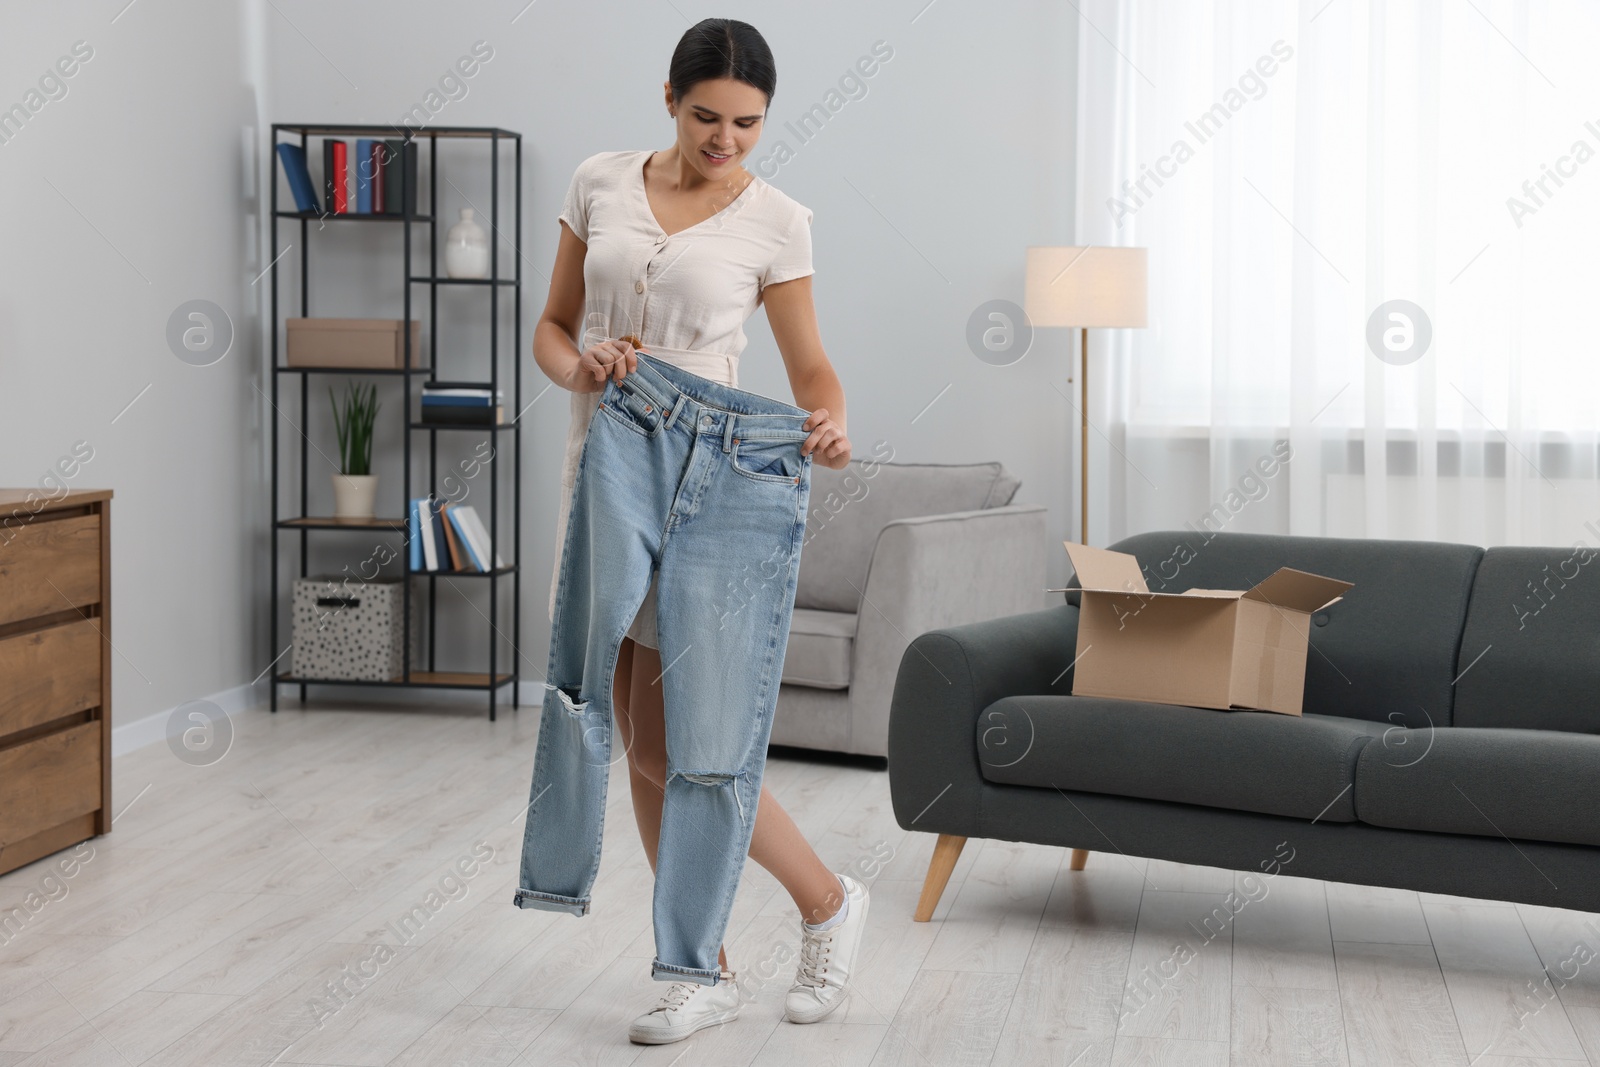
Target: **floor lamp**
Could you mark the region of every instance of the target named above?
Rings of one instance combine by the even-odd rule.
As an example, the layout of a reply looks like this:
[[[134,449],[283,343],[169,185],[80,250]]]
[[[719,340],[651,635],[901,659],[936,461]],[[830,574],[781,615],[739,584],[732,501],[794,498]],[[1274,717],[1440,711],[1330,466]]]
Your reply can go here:
[[[1143,248],[1121,248],[1101,246],[1067,247],[1029,246],[1026,259],[1024,311],[1033,327],[1078,327],[1081,332],[1079,376],[1081,437],[1080,448],[1080,542],[1087,544],[1089,393],[1087,383],[1088,353],[1088,328],[1144,328],[1147,320],[1147,250]],[[1079,872],[1087,866],[1088,850],[1072,849],[1069,869]]]
[[[1080,542],[1087,544],[1089,394],[1087,384],[1088,328],[1144,328],[1147,324],[1147,249],[1100,246],[1064,247],[1027,247],[1024,311],[1033,327],[1078,327],[1081,331],[1079,376],[1081,401],[1080,486]]]

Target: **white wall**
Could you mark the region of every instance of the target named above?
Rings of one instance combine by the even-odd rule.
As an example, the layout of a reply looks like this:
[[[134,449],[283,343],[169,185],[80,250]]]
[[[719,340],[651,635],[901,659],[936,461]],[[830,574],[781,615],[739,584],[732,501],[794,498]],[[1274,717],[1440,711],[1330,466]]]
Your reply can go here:
[[[253,263],[251,169],[244,153],[257,139],[240,7],[233,4],[122,2],[87,5],[8,5],[0,31],[0,108],[19,103],[76,43],[89,57],[29,119],[0,148],[0,485],[35,488],[77,443],[93,456],[68,485],[113,488],[113,722],[121,724],[249,681],[263,666],[256,640],[258,592],[252,577],[264,543],[262,522],[252,314],[244,302]],[[237,331],[232,352],[212,366],[180,362],[166,344],[167,319],[180,304],[207,299],[226,309]]]
[[[495,52],[434,123],[505,126],[524,133],[524,402],[548,385],[528,352],[559,233],[555,218],[574,165],[596,150],[670,147],[675,132],[660,97],[673,46],[691,22],[712,14],[749,20],[769,39],[778,63],[778,89],[753,170],[784,140],[793,158],[758,173],[814,210],[815,289],[823,342],[847,389],[849,430],[859,456],[886,439],[898,460],[951,463],[1000,460],[1023,480],[1018,499],[1048,506],[1053,539],[1068,535],[1072,452],[1065,381],[1074,337],[1049,330],[1017,364],[997,368],[977,359],[966,343],[969,316],[993,298],[1021,303],[1025,246],[1072,243],[1076,18],[1071,7],[1037,0],[997,8],[955,4],[747,3],[717,7],[519,0],[455,7],[419,2],[330,5],[301,0],[165,5],[142,0],[116,18],[116,4],[94,17],[38,11],[6,16],[0,100],[9,101],[77,39],[90,40],[96,55],[0,154],[5,256],[0,294],[0,483],[31,485],[79,438],[97,449],[79,484],[115,487],[116,721],[121,722],[250,680],[266,667],[265,469],[261,284],[250,284],[267,263],[250,171],[266,174],[264,121],[394,123],[479,39]],[[568,396],[553,385],[525,417],[522,666],[529,681],[542,677],[548,650],[547,600]],[[313,237],[314,314],[399,315],[396,227],[354,224]],[[173,307],[195,297],[220,303],[235,319],[235,349],[216,366],[192,368],[166,350],[165,322]],[[807,144],[787,126],[818,103],[882,40],[894,54]],[[470,605],[440,601],[441,669],[477,669],[483,621]],[[787,399],[789,386],[762,312],[756,313],[741,366],[742,387]],[[442,334],[468,354],[483,342],[477,294],[441,293]],[[440,154],[461,192],[441,187],[443,216],[486,195],[476,158]],[[312,571],[337,569],[370,553],[370,538],[322,535]],[[314,381],[308,433],[332,454],[324,380]],[[286,297],[297,285],[296,249],[277,266]],[[325,473],[312,465],[312,506],[327,496]],[[1061,552],[1041,585],[1061,585],[1068,568]],[[149,382],[153,387],[113,425],[108,421]],[[47,176],[99,230],[99,234],[43,181]]]

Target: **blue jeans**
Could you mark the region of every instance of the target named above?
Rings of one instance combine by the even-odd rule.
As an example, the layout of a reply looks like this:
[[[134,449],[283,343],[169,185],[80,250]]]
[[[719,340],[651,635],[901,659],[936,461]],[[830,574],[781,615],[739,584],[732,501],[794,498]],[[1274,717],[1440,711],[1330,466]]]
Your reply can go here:
[[[663,673],[667,767],[653,906],[656,947],[652,978],[715,985],[721,977],[718,955],[752,836],[792,615],[814,457],[801,451],[806,410],[706,379],[642,353],[632,374],[607,382],[587,432],[576,475],[556,597],[548,675],[540,721],[516,905],[586,915],[599,863],[611,752],[614,672],[620,645],[656,572],[657,625]]]

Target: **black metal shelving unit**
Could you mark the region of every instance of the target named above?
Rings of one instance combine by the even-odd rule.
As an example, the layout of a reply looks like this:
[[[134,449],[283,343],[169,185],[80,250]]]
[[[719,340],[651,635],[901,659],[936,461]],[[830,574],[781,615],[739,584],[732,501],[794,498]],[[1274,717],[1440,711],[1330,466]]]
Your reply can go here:
[[[277,711],[280,684],[297,684],[302,703],[311,684],[480,690],[487,694],[490,720],[495,720],[498,692],[509,685],[513,707],[518,707],[521,583],[521,382],[522,255],[513,243],[514,276],[500,277],[500,175],[502,143],[515,154],[513,242],[520,240],[522,228],[522,134],[495,127],[440,127],[398,130],[392,126],[274,123],[270,135],[272,248],[277,249],[280,221],[299,221],[300,317],[310,316],[310,232],[312,224],[389,223],[403,226],[403,323],[412,320],[412,286],[428,285],[430,336],[427,366],[413,368],[410,331],[403,328],[404,368],[286,367],[281,356],[278,271],[270,271],[272,375],[271,484],[272,545],[269,644],[270,672],[286,652],[280,644],[279,536],[298,533],[300,577],[307,577],[309,534],[327,530],[399,533],[403,575],[403,675],[390,681],[357,681],[293,676],[288,670],[272,674],[270,710]],[[298,514],[283,517],[280,496],[280,380],[287,375],[299,378],[300,419],[305,424],[311,376],[319,374],[397,376],[403,392],[403,472],[400,517],[352,523],[308,515],[308,450],[303,432],[297,436],[300,482]],[[500,468],[509,467],[512,498],[510,563],[487,572],[411,572],[407,547],[414,435],[428,435],[428,494],[435,493],[438,481],[438,434],[479,433],[496,445],[489,466],[489,560],[495,559],[500,530]],[[422,141],[428,141],[428,209],[425,215],[410,212],[415,193],[407,187],[408,167],[400,166],[402,214],[338,214],[279,210],[277,143],[297,135],[303,151],[310,137],[346,137],[402,140],[420,159]],[[500,297],[507,287],[513,300],[513,416],[507,423],[483,426],[446,426],[419,422],[412,417],[413,378],[434,376],[438,368],[438,295],[440,286],[486,286],[490,314],[489,375],[492,390],[500,389]],[[454,279],[439,275],[438,141],[459,138],[490,140],[489,279]],[[440,672],[435,669],[436,580],[440,576],[484,579],[489,585],[488,671],[484,672]],[[412,582],[423,578],[428,582],[427,671],[412,669]],[[497,670],[498,611],[502,578],[511,578],[512,620],[508,670]],[[426,224],[429,246],[427,274],[413,273],[412,226]],[[502,465],[505,450],[499,444],[509,435],[512,462]],[[461,378],[466,368],[452,368],[451,378]]]

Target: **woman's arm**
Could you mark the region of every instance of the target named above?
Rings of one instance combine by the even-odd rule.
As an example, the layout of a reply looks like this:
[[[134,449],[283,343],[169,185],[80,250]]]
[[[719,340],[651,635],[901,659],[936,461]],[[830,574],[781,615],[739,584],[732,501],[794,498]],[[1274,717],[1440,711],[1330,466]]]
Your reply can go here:
[[[768,286],[762,292],[762,298],[774,336],[785,364],[797,405],[814,413],[803,426],[813,432],[802,446],[802,451],[812,451],[816,461],[834,469],[844,469],[851,457],[851,444],[846,434],[845,396],[842,385],[822,347],[814,308],[811,274]]]
[[[582,368],[582,353],[572,338],[579,336],[585,301],[583,270],[587,247],[562,220],[560,224],[560,238],[546,305],[533,331],[533,355],[541,370],[555,383],[573,392],[595,392],[604,388],[605,380]]]

